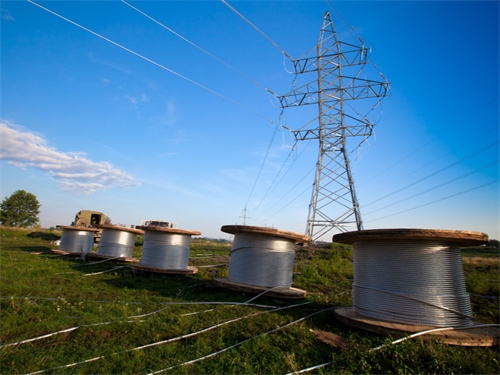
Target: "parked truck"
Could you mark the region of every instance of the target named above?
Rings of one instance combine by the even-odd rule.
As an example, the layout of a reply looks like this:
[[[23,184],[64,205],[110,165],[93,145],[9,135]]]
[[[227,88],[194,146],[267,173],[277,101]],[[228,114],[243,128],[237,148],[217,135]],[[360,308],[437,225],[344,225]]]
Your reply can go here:
[[[141,222],[141,226],[152,227],[174,228],[177,228],[177,223],[173,222],[166,221],[160,220],[142,220]]]
[[[82,210],[75,215],[75,219],[71,226],[85,228],[91,228],[101,224],[109,224],[110,222],[109,218],[105,214],[101,212],[88,210]],[[95,232],[94,239],[94,243],[99,243],[102,233],[102,229]]]

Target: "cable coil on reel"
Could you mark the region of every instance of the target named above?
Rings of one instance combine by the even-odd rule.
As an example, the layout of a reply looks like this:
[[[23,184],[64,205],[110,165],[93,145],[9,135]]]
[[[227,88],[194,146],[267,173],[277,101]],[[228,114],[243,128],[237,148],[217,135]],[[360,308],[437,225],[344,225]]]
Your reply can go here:
[[[135,245],[136,235],[145,233],[141,231],[129,228],[110,225],[99,225],[96,227],[103,229],[101,238],[96,255],[100,256],[118,258],[131,258],[134,245]]]
[[[192,231],[173,228],[153,227],[141,226],[136,228],[144,231],[144,238],[142,256],[139,265],[132,267],[138,270],[148,270],[152,272],[159,271],[167,271],[163,273],[170,271],[186,271],[186,273],[194,273],[198,270],[193,267],[188,267],[191,239],[191,235],[201,235],[200,231]]]
[[[281,231],[273,228],[233,225],[227,225],[220,228],[224,232],[234,234],[234,240],[232,245],[227,279],[214,278],[212,283],[227,289],[252,293],[259,293],[267,290],[267,295],[283,298],[303,298],[307,292],[291,287],[292,281],[296,243],[310,242],[310,237],[297,233]]]
[[[459,246],[439,241],[411,241],[393,240],[387,241],[354,242],[353,251],[354,268],[353,301],[353,309],[363,315],[383,320],[409,324],[422,324],[436,327],[459,326],[472,326],[472,312],[469,296],[466,291]]]
[[[81,228],[70,226],[58,226],[56,227],[62,229],[62,234],[61,241],[59,245],[59,251],[68,252],[66,253],[77,255],[83,255],[91,252],[94,240],[94,233],[98,230],[91,228]]]
[[[428,330],[433,332],[419,336],[424,340],[433,340],[437,337],[445,343],[456,345],[477,346],[489,346],[498,343],[498,332],[474,320],[469,296],[466,291],[465,280],[462,266],[461,247],[478,246],[488,243],[488,237],[485,233],[464,231],[415,229],[375,229],[340,233],[333,236],[333,242],[353,245],[353,257],[354,279],[352,290],[352,307],[340,307],[335,310],[336,318],[346,324],[380,334],[394,333],[399,335]]]

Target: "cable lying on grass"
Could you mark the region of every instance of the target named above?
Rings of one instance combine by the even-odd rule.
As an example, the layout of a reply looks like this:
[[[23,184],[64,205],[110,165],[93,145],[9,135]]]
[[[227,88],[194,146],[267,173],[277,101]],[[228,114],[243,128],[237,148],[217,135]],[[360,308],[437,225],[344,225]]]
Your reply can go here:
[[[123,351],[101,356],[70,364],[32,372],[25,375],[33,375],[42,373],[53,370],[73,367],[78,365],[95,361],[105,358],[111,355],[115,355],[144,349],[173,342],[192,337],[229,324],[248,318],[266,313],[273,312],[305,305],[312,302],[305,302],[303,303],[297,304],[284,307],[276,308],[272,310],[254,313],[241,317],[229,320],[216,325],[211,326],[196,332],[191,333],[164,340],[157,342],[155,342],[141,346]]]
[[[150,373],[147,375],[153,375],[186,365],[193,364],[202,360],[210,358],[227,351],[236,347],[240,346],[249,341],[257,338],[277,331],[283,329],[307,319],[318,314],[337,308],[338,307],[329,307],[331,308],[324,309],[311,314],[276,328],[264,333],[258,335],[242,341],[230,346],[218,351],[196,359],[182,363],[182,364],[177,365]]]
[[[449,330],[463,330],[475,328],[490,327],[500,327],[500,324],[482,324],[484,325],[479,325],[463,327],[449,327],[437,328],[423,331],[415,333],[410,335],[396,340],[388,344],[384,344],[369,350],[363,353],[368,353],[372,352],[377,351],[385,347],[399,343],[409,339],[430,333]],[[330,365],[343,359],[341,358],[336,361],[332,361],[321,364],[290,373],[285,375],[291,375],[300,374],[312,371]]]
[[[260,297],[275,288],[273,288],[263,292],[247,301],[242,303],[238,303],[230,302],[226,303],[222,302],[214,302],[200,303],[196,302],[192,303],[186,302],[187,303],[180,302],[176,303],[174,302],[170,304],[226,304],[231,306],[236,305],[249,306],[253,307],[276,308],[275,306],[260,305],[254,304],[250,304],[250,302]],[[18,345],[39,340],[53,336],[58,334],[67,333],[82,327],[79,326],[77,326],[36,337],[8,344],[0,345],[0,349],[6,347]],[[144,317],[154,315],[169,308],[169,306],[163,308],[149,313],[133,316],[127,317],[127,319],[135,319]],[[186,289],[205,284],[203,283],[199,284],[196,284],[185,288],[178,293],[175,298],[174,301],[179,297],[182,292]],[[88,327],[100,325],[112,324],[114,322],[104,322],[102,323],[97,323],[89,325],[84,325],[83,327]],[[185,316],[198,314],[203,312],[193,312],[193,313],[182,314],[181,316]],[[211,309],[202,311],[205,312],[212,311],[215,309]],[[52,298],[49,300],[58,300],[58,298]],[[128,321],[131,322],[138,322],[136,321]]]
[[[85,276],[91,276],[105,273],[113,271],[119,269],[129,267],[127,266],[117,266],[119,267],[114,267],[111,269],[99,272],[91,273],[82,275]]]
[[[102,263],[123,258],[120,256],[116,256],[118,257],[113,257],[99,261],[93,262],[84,263],[76,265],[74,265],[74,267],[78,266],[82,266],[93,265]]]
[[[19,345],[39,340],[60,334],[67,333],[75,330],[79,328],[88,327],[111,324],[116,322],[104,322],[81,326],[76,326],[46,334],[32,338],[12,343],[0,345],[0,349],[11,346]],[[213,305],[244,306],[263,308],[275,308],[275,306],[261,305],[248,303],[255,298],[253,298],[246,302],[241,303],[233,302],[179,302],[165,303],[171,305],[189,305],[198,304],[202,305],[209,304]],[[169,308],[169,306],[163,308],[149,313],[133,316],[126,317],[125,319],[135,319],[144,317],[154,315]],[[192,313],[183,314],[180,316],[194,315],[202,312],[194,312]],[[142,322],[140,321],[128,321],[129,323],[138,322]],[[203,312],[213,311],[213,309],[208,310],[204,310]],[[58,300],[56,297],[49,300]]]

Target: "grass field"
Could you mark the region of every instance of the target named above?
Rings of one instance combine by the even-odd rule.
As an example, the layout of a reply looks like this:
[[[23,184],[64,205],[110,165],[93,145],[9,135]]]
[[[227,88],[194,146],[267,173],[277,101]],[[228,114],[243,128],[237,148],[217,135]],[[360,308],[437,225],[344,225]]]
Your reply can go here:
[[[50,243],[60,237],[60,232],[40,230],[16,230],[3,228],[1,232],[0,369],[1,374],[45,373],[50,374],[147,374],[151,373],[190,374],[285,374],[328,362],[333,362],[312,372],[323,374],[395,373],[458,374],[499,374],[499,347],[461,347],[412,339],[390,346],[395,337],[381,336],[356,329],[338,322],[334,316],[334,306],[351,306],[352,263],[350,246],[332,245],[316,248],[304,247],[296,251],[294,287],[308,291],[306,298],[299,300],[282,300],[263,296],[252,300],[253,295],[226,291],[212,286],[212,277],[227,277],[230,244],[200,239],[192,240],[189,265],[198,267],[199,273],[192,275],[135,275],[126,264],[111,261],[93,264],[65,256],[56,256],[50,251],[58,247]],[[480,247],[463,250],[463,265],[475,319],[484,323],[499,324],[499,251]],[[317,339],[311,330],[331,332],[347,340],[349,349],[343,349],[329,345]],[[138,259],[141,255],[141,237],[133,253]],[[385,344],[381,350],[369,350]]]

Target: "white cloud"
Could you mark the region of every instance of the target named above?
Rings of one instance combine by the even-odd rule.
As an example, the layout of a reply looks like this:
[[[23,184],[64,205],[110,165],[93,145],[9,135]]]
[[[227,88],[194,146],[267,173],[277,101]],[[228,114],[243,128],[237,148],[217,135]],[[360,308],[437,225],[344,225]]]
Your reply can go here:
[[[137,106],[138,102],[137,98],[136,97],[132,97],[128,96],[127,98],[132,105]]]
[[[132,176],[114,167],[108,162],[95,162],[87,159],[85,154],[73,152],[66,153],[49,146],[47,140],[35,134],[24,130],[3,120],[0,124],[0,159],[7,160],[10,164],[23,169],[29,167],[39,169],[47,173],[58,182],[62,190],[82,194],[88,194],[114,187],[129,187],[139,185]]]
[[[10,21],[15,21],[11,14],[9,10],[5,9],[2,6],[1,11],[1,17],[3,20]]]
[[[135,96],[126,96],[126,99],[136,108],[140,101],[142,103],[146,102],[149,102],[149,97],[145,94],[141,94],[139,97]]]

